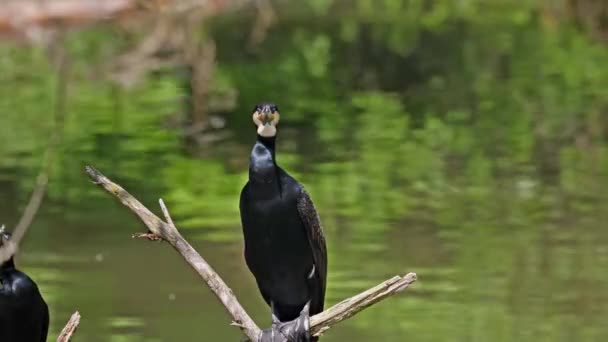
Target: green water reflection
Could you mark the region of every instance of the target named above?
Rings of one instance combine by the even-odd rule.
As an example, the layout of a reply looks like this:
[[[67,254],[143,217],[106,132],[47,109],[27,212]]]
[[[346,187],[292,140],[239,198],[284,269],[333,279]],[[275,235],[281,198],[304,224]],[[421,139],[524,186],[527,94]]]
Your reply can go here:
[[[177,66],[150,73],[132,88],[123,89],[94,72],[96,64],[133,43],[111,27],[99,27],[69,34],[66,42],[71,60],[65,130],[46,199],[22,250],[19,265],[36,279],[51,307],[53,337],[76,308],[83,314],[78,341],[236,341],[240,336],[215,298],[170,248],[129,238],[142,227],[135,218],[90,183],[82,171],[85,163],[94,165],[155,209],[160,196],[168,203],[178,226],[228,283],[256,320],[267,326],[270,316],[243,261],[237,196],[246,180],[249,150],[255,138],[248,111],[255,102],[268,98],[278,103],[282,113],[278,155],[279,163],[305,184],[316,203],[326,230],[330,262],[327,301],[330,305],[395,274],[415,271],[421,279],[407,293],[374,307],[328,332],[323,341],[606,341],[608,309],[608,232],[605,228],[608,181],[608,48],[566,19],[550,21],[535,1],[463,2],[385,1],[379,6],[360,0],[337,16],[340,2],[318,1],[299,14],[284,8],[280,21],[256,49],[245,49],[248,32],[249,12],[216,19],[205,29],[216,40],[218,63],[213,75],[213,88],[239,93],[234,108],[209,112],[227,125],[204,133],[212,142],[194,144],[178,123],[189,118],[186,92],[188,80]],[[28,198],[53,126],[57,74],[44,49],[0,45],[0,218],[10,226],[16,222]]]

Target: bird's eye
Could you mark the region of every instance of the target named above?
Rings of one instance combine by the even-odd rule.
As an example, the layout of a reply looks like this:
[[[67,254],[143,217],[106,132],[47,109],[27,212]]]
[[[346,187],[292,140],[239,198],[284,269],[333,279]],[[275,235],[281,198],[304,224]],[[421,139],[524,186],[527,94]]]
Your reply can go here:
[[[277,112],[278,111],[278,107],[276,106],[274,106],[271,108],[272,112]]]

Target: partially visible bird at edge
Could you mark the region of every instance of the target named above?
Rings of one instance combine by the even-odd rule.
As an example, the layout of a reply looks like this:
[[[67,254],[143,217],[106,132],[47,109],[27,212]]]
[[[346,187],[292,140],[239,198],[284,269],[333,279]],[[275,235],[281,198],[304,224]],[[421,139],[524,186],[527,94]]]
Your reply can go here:
[[[49,323],[49,311],[46,303],[41,295],[37,285],[29,276],[15,268],[14,255],[0,265],[0,341],[5,342],[44,342],[47,338]],[[12,236],[2,227],[0,230],[0,247],[4,245]]]

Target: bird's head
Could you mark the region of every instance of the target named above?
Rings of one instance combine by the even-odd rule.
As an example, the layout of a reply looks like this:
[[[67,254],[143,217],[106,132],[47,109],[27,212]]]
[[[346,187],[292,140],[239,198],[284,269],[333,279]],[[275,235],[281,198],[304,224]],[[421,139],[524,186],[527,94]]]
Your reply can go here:
[[[6,231],[5,225],[2,225],[0,228],[0,247],[4,245],[6,241],[10,240],[11,236],[11,234],[10,233]]]
[[[17,246],[14,244],[9,242],[11,238],[11,234],[5,230],[5,226],[3,224],[0,228],[0,260],[2,260],[0,267],[3,269],[7,269],[14,268],[14,263],[13,258],[16,252]]]
[[[275,104],[271,103],[261,103],[254,107],[252,115],[253,121],[257,127],[257,132],[260,136],[265,137],[274,137],[277,131],[276,127],[279,121],[280,117],[279,113],[278,108]]]

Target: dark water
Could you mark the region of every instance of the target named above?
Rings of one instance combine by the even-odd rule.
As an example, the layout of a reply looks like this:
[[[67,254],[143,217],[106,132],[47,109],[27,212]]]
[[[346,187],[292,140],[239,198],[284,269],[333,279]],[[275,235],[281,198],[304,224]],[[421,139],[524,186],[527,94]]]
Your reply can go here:
[[[37,281],[51,308],[51,341],[75,309],[83,315],[77,341],[236,341],[241,337],[216,299],[174,251],[165,244],[130,239],[132,235],[143,227],[129,212],[88,181],[82,168],[94,165],[160,214],[157,199],[163,197],[184,235],[216,269],[260,325],[269,325],[269,314],[243,261],[238,195],[246,180],[249,151],[256,136],[248,113],[255,102],[271,98],[282,110],[278,144],[278,162],[305,185],[319,209],[327,236],[329,255],[328,306],[397,274],[416,272],[420,279],[408,291],[367,310],[327,332],[325,341],[608,341],[608,232],[607,228],[608,154],[606,121],[608,48],[565,22],[557,26],[546,27],[533,8],[490,7],[490,20],[444,11],[442,21],[426,12],[420,21],[405,27],[402,20],[374,20],[363,5],[354,12],[336,19],[320,12],[280,21],[257,48],[245,48],[249,32],[223,30],[251,19],[247,13],[218,20],[206,30],[217,40],[217,63],[203,121],[216,123],[199,134],[187,135],[190,125],[197,120],[189,101],[189,75],[183,65],[170,65],[147,73],[128,90],[104,78],[103,63],[135,44],[133,36],[107,26],[70,34],[65,42],[70,60],[63,132],[46,197],[19,256],[18,265]],[[26,47],[5,43],[0,55],[0,221],[14,226],[26,204],[52,130],[59,78],[55,64],[42,47]],[[392,9],[380,6],[381,17],[385,19]],[[225,94],[237,94],[232,103]]]

